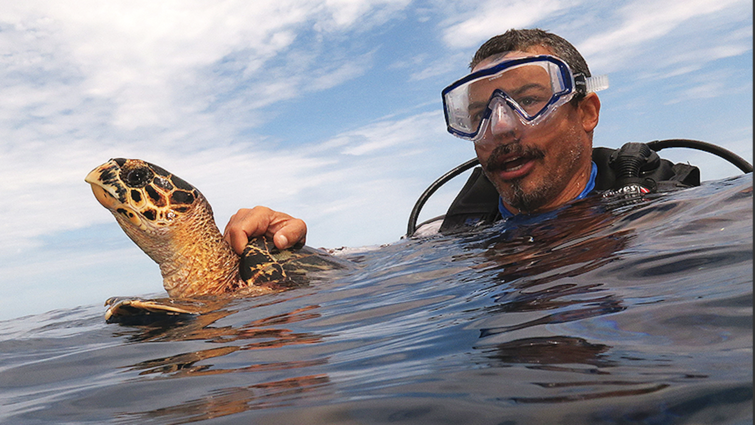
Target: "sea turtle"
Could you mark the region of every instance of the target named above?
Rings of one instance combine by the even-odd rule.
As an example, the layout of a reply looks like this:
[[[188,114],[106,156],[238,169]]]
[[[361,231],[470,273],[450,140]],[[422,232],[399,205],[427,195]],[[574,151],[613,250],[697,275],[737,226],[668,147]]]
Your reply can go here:
[[[208,297],[217,299],[219,295],[252,296],[274,292],[306,283],[306,272],[346,267],[345,263],[319,250],[304,246],[288,250],[279,250],[264,236],[250,239],[241,256],[237,255],[224,239],[214,220],[211,207],[204,196],[195,187],[159,166],[137,159],[115,158],[97,167],[86,176],[85,181],[90,184],[97,200],[112,213],[123,230],[143,251],[159,265],[163,278],[163,284],[170,298],[152,300],[111,298],[105,304],[110,306],[105,316],[108,322],[117,322],[123,317],[144,315],[151,316],[193,314],[200,312]]]

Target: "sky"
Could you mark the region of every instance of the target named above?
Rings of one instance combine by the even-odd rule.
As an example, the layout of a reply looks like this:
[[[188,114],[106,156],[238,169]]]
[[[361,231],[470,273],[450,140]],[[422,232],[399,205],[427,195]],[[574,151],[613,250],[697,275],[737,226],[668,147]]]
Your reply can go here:
[[[83,177],[93,168],[113,157],[139,158],[160,165],[198,187],[211,202],[220,229],[238,209],[264,205],[304,219],[309,226],[308,244],[317,247],[361,247],[397,242],[405,232],[408,216],[418,196],[435,178],[474,156],[472,144],[446,133],[439,91],[468,72],[468,63],[480,43],[510,28],[543,28],[571,41],[586,59],[594,75],[608,74],[611,88],[599,93],[602,105],[594,146],[619,147],[625,142],[677,138],[704,140],[732,150],[752,163],[752,3],[748,0],[637,0],[602,2],[571,0],[402,0],[108,1],[0,1],[0,195],[0,320],[100,303],[110,296],[158,294],[163,290],[158,267],[121,232],[110,213],[97,203]],[[668,149],[660,155],[676,162],[689,162],[700,166],[703,180],[716,180],[741,173],[738,169],[710,154],[684,149]],[[445,186],[426,206],[420,220],[443,214],[463,182],[463,176]]]

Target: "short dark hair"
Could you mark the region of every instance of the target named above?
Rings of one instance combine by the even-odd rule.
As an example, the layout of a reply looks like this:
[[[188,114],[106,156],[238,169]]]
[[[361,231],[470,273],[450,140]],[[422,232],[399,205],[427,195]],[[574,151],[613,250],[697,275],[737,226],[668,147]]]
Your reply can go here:
[[[539,29],[511,29],[503,34],[495,36],[484,43],[476,52],[470,64],[470,70],[487,58],[494,55],[514,51],[525,51],[531,47],[538,46],[549,48],[554,55],[566,62],[575,74],[582,73],[586,78],[591,76],[588,66],[583,57],[571,43],[559,36]]]

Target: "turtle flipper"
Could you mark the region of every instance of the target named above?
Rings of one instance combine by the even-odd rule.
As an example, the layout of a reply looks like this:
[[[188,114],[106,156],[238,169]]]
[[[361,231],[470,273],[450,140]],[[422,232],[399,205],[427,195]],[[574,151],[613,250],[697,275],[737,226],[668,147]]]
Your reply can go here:
[[[164,321],[173,321],[191,318],[201,313],[201,307],[191,303],[181,303],[171,299],[159,299],[149,300],[113,297],[107,300],[105,304],[108,308],[105,314],[105,319],[107,323],[118,323],[130,325],[146,324]]]
[[[278,251],[272,242],[268,241],[267,237],[250,238],[242,254],[240,264],[240,277],[247,285],[254,286],[263,286],[267,284],[282,282],[286,280],[287,276],[282,266],[275,258],[272,254]]]

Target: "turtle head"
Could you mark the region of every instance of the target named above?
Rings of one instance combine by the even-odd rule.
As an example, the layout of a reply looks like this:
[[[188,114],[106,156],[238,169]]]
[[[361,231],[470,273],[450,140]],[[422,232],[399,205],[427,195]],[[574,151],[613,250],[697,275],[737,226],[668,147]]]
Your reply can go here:
[[[85,181],[90,184],[97,200],[115,215],[122,227],[126,230],[126,226],[143,230],[164,228],[179,220],[183,216],[189,214],[200,204],[206,204],[204,198],[198,190],[187,182],[156,165],[137,159],[114,158],[96,168],[86,176]]]

